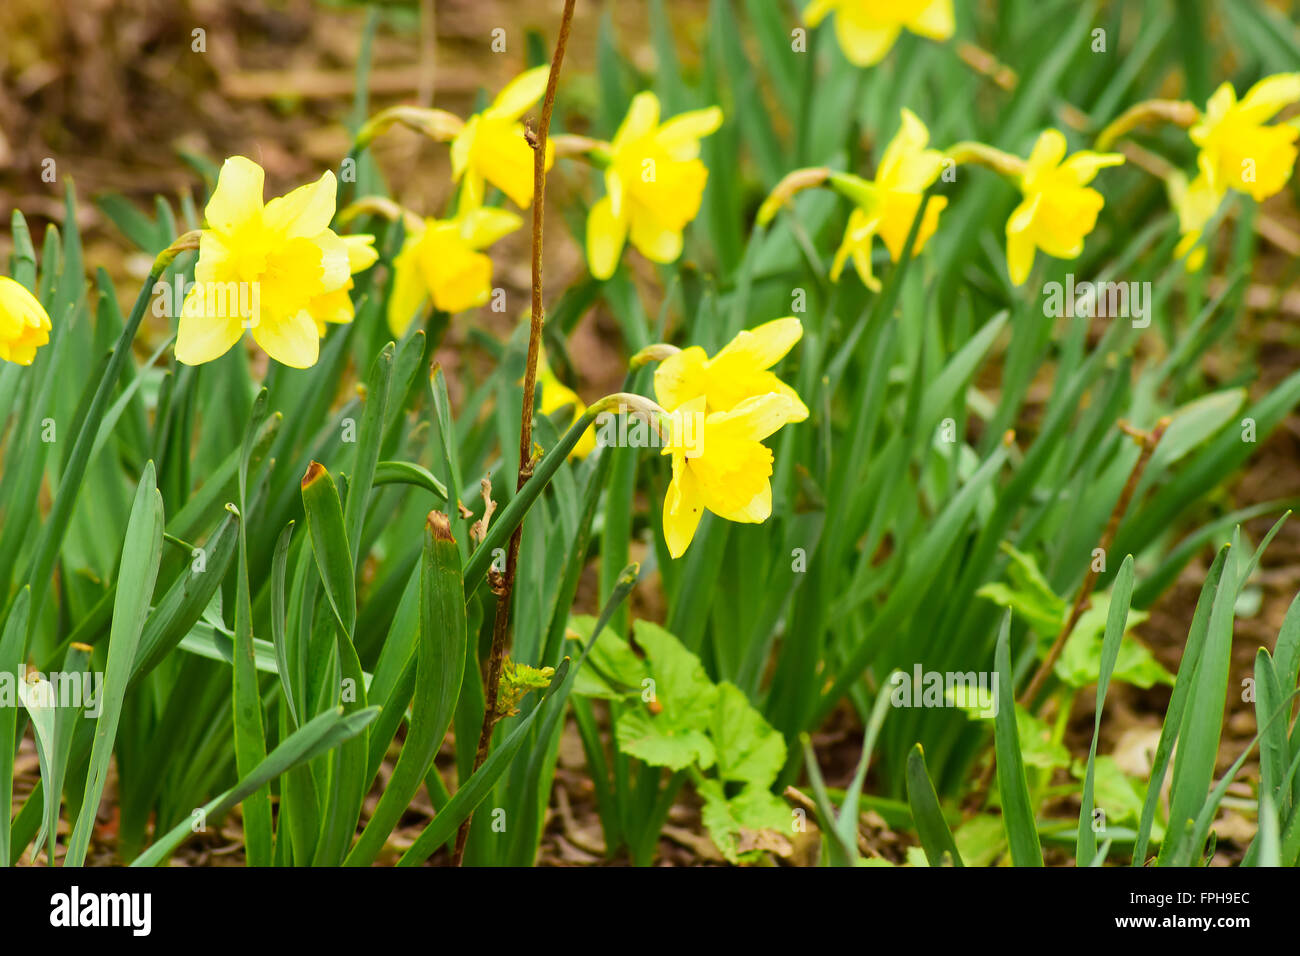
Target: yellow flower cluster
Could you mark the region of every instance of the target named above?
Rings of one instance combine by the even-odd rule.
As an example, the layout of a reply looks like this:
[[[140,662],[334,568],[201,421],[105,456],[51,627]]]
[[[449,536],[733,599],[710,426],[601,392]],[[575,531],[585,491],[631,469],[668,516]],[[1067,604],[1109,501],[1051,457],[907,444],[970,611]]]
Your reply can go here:
[[[329,325],[353,321],[353,277],[379,260],[373,235],[340,235],[334,228],[337,184],[333,173],[265,202],[263,168],[243,156],[226,159],[205,210],[194,283],[179,309],[176,360],[191,365],[214,361],[248,333],[273,360],[298,369],[314,366]],[[1007,276],[1017,286],[1027,282],[1039,251],[1060,260],[1079,257],[1105,203],[1091,183],[1101,170],[1125,162],[1119,152],[1070,151],[1061,130],[1043,130],[1025,159],[974,141],[933,149],[928,128],[916,114],[903,108],[898,130],[882,149],[872,179],[824,167],[796,170],[781,181],[757,214],[761,227],[799,190],[828,185],[853,203],[829,276],[838,282],[849,262],[866,288],[880,289],[871,261],[877,236],[893,262],[920,254],[938,230],[949,199],[931,190],[961,163],[987,166],[1014,184],[1022,196],[1005,223]],[[763,442],[782,426],[806,420],[810,412],[798,394],[771,370],[803,336],[799,319],[787,316],[742,332],[711,358],[701,347],[652,346],[637,360],[658,360],[653,390],[671,433],[662,454],[671,456],[672,478],[663,505],[664,538],[674,559],[687,551],[705,511],[735,522],[761,523],[771,514],[773,454]],[[491,297],[493,265],[485,250],[523,225],[518,214],[489,204],[491,187],[522,210],[534,202],[534,148],[520,118],[545,95],[549,68],[539,66],[511,80],[486,109],[464,120],[446,111],[398,106],[374,116],[358,133],[356,150],[396,123],[450,145],[452,178],[459,192],[448,218],[425,218],[378,197],[361,198],[338,218],[343,223],[359,212],[377,212],[403,224],[403,241],[393,260],[386,319],[393,334],[402,337],[429,307],[452,314],[485,305]],[[569,135],[546,141],[545,168],[559,156],[583,156],[603,171],[604,190],[586,219],[585,251],[589,270],[600,281],[615,275],[628,242],[653,263],[673,263],[683,254],[684,230],[699,214],[710,171],[700,157],[702,139],[719,130],[724,116],[716,105],[664,119],[655,94],[638,93],[610,142]],[[1205,107],[1165,100],[1136,105],[1097,139],[1103,148],[1139,122],[1154,118],[1181,124],[1198,152],[1195,177],[1174,171],[1165,181],[1181,237],[1175,253],[1196,270],[1206,259],[1201,236],[1230,191],[1262,201],[1282,190],[1295,169],[1300,123],[1274,121],[1281,109],[1300,101],[1300,72],[1264,78],[1239,100],[1231,84],[1220,85]],[[953,0],[812,0],[803,13],[810,27],[833,15],[838,42],[851,63],[865,67],[883,60],[903,30],[941,42],[954,34]],[[0,277],[0,360],[27,365],[51,336],[51,319],[35,296],[14,279]],[[555,376],[541,358],[542,415],[570,408],[574,423],[588,419],[581,399]],[[595,449],[594,436],[586,435],[573,453],[582,457]]]

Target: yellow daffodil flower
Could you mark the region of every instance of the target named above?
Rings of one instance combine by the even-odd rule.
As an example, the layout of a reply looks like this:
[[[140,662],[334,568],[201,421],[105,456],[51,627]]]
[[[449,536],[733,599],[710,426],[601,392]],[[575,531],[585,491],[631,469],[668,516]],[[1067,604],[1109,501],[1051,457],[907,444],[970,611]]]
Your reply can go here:
[[[541,401],[538,413],[548,416],[567,406],[571,406],[572,410],[569,425],[576,421],[586,412],[587,407],[576,393],[561,382],[547,363],[544,354],[541,354],[538,367],[538,380],[542,386]],[[597,439],[596,430],[588,427],[572,452],[572,457],[584,458],[595,450]]]
[[[0,277],[0,360],[26,366],[31,364],[38,348],[48,343],[52,326],[49,315],[34,295],[19,282],[9,277]]]
[[[1082,252],[1084,239],[1094,228],[1097,216],[1104,204],[1102,194],[1087,186],[1102,168],[1121,164],[1125,160],[1120,154],[1080,151],[1066,159],[1067,145],[1064,135],[1056,129],[1048,129],[1040,135],[1018,180],[1024,198],[1006,223],[1008,269],[1014,285],[1022,285],[1029,276],[1037,248],[1056,258],[1074,259]]]
[[[396,336],[401,337],[431,298],[435,308],[448,313],[455,313],[485,305],[491,296],[492,260],[480,251],[523,224],[518,215],[488,206],[463,212],[451,220],[426,220],[421,228],[408,234],[394,262],[394,278],[387,313],[390,328]]]
[[[588,220],[586,243],[588,262],[593,276],[604,280],[613,275],[627,239],[652,262],[671,263],[680,256],[683,244],[682,230],[698,213],[709,171],[699,159],[700,139],[716,131],[724,118],[717,107],[683,113],[660,125],[660,103],[653,93],[643,92],[634,97],[628,113],[609,146],[605,177],[607,194],[592,207]]]
[[[657,401],[662,407],[671,412],[701,397],[705,399],[705,413],[729,412],[744,401],[758,395],[774,393],[787,399],[788,422],[798,422],[807,418],[808,410],[795,391],[769,369],[785,356],[802,335],[802,326],[797,318],[787,317],[767,322],[752,330],[742,331],[710,360],[703,348],[693,346],[669,355],[655,371],[654,382]]]
[[[523,73],[508,84],[484,111],[469,118],[451,142],[452,176],[457,183],[464,180],[462,210],[482,205],[486,182],[500,189],[520,208],[529,207],[532,200],[534,155],[519,118],[544,95],[550,66],[540,66]],[[548,142],[546,168],[550,168],[554,160],[554,145]]]
[[[878,291],[881,285],[872,272],[871,249],[875,235],[882,237],[893,261],[899,261],[924,192],[942,174],[945,158],[939,150],[928,149],[929,133],[923,122],[909,110],[903,109],[900,130],[885,148],[874,183],[840,173],[831,174],[832,182],[843,192],[852,196],[858,204],[850,215],[843,240],[832,263],[830,274],[832,281],[837,281],[849,257],[867,288]],[[928,202],[911,254],[917,255],[936,230],[940,213],[947,205],[947,197],[935,196]]]
[[[705,395],[694,398],[673,412],[673,434],[661,454],[672,455],[672,480],[666,492],[663,509],[663,529],[671,557],[679,558],[691,543],[705,509],[732,522],[761,523],[770,516],[772,503],[770,479],[772,472],[773,453],[760,442],[792,419],[791,399],[786,395],[770,393],[747,398],[729,411],[708,413]]]
[[[1217,211],[1225,195],[1223,191],[1214,189],[1203,172],[1189,183],[1183,172],[1175,172],[1166,179],[1166,186],[1171,204],[1178,216],[1181,239],[1174,251],[1175,258],[1184,259],[1186,271],[1191,272],[1199,271],[1203,266],[1206,256],[1206,247],[1198,244],[1205,226]]]
[[[1300,135],[1300,129],[1286,123],[1268,125],[1267,121],[1287,105],[1300,101],[1300,72],[1270,76],[1256,83],[1239,102],[1232,84],[1225,81],[1213,94],[1200,121],[1189,130],[1190,139],[1201,149],[1197,162],[1210,187],[1219,191],[1230,189],[1245,193],[1259,202],[1279,192],[1291,176],[1297,156],[1296,140]]]
[[[366,270],[378,260],[378,253],[374,248],[375,236],[362,234],[341,237],[347,249],[350,274],[348,279],[340,289],[315,297],[307,307],[317,327],[318,333],[322,338],[326,333],[326,323],[345,324],[353,320],[355,312],[350,292],[354,285],[351,276]]]
[[[835,13],[835,29],[839,44],[847,59],[857,67],[866,67],[879,63],[889,52],[903,29],[937,41],[946,40],[952,36],[955,28],[953,0],[815,0],[804,9],[805,23],[814,28],[830,13]]]
[[[190,366],[213,361],[227,352],[249,327],[255,341],[275,360],[297,369],[314,366],[319,354],[319,331],[310,309],[317,297],[342,289],[350,280],[348,245],[328,227],[335,210],[336,177],[328,171],[317,181],[263,204],[263,169],[248,158],[236,156],[226,160],[205,211],[207,225],[201,236],[194,285],[183,304],[175,348],[177,360]]]

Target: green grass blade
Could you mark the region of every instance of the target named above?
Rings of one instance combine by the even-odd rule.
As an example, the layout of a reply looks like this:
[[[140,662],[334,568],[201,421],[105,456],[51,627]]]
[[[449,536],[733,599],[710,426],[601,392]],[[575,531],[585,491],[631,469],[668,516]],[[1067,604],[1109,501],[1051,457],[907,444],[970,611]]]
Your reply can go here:
[[[467,645],[465,602],[459,549],[446,515],[432,511],[426,520],[420,587],[420,619],[415,690],[410,727],[395,769],[372,816],[356,845],[346,858],[345,865],[362,866],[371,864],[416,792],[434,760],[455,710],[463,677]]]
[[[201,808],[205,818],[223,814],[282,774],[299,765],[307,762],[361,733],[378,713],[378,707],[374,707],[347,714],[339,707],[321,714],[288,737],[235,786]],[[193,832],[191,818],[186,818],[152,845],[130,866],[155,866],[160,864]]]
[[[1134,561],[1132,555],[1127,555],[1117,575],[1111,594],[1107,621],[1102,644],[1101,663],[1096,693],[1096,707],[1094,721],[1094,732],[1089,751],[1082,794],[1075,859],[1077,865],[1087,865],[1097,854],[1096,832],[1093,828],[1095,765],[1106,694],[1126,626],[1134,584]]]
[[[1010,667],[1010,629],[1011,613],[1007,610],[1002,619],[995,653],[999,692],[1009,698],[1001,703],[995,718],[995,741],[998,788],[1003,810],[1003,822],[1007,835],[1013,864],[1017,866],[1043,866],[1043,861],[1035,817],[1026,780],[1017,726],[1014,698],[1015,690]]]
[[[914,745],[907,758],[907,794],[917,832],[926,856],[931,866],[964,866],[950,829],[944,817],[934,786],[927,769],[922,748],[919,743]]]
[[[153,463],[149,462],[138,485],[124,540],[119,576],[118,596],[114,605],[105,675],[100,693],[100,714],[96,723],[83,801],[68,844],[65,866],[83,866],[103,790],[140,639],[148,612],[161,558],[164,525],[162,500],[156,486]]]

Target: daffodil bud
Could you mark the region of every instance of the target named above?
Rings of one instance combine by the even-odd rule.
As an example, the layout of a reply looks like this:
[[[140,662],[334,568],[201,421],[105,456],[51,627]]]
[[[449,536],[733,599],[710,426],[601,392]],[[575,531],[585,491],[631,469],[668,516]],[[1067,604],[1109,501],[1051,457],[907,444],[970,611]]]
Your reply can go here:
[[[464,122],[458,117],[444,110],[400,105],[383,110],[369,119],[358,132],[355,145],[358,150],[366,146],[377,137],[395,125],[401,125],[439,142],[451,142],[464,127]]]
[[[1200,112],[1193,103],[1182,101],[1160,100],[1149,100],[1137,104],[1127,110],[1114,120],[1098,135],[1095,145],[1098,150],[1107,150],[1123,135],[1139,126],[1156,121],[1168,122],[1185,128],[1194,125],[1200,117]]]
[[[155,259],[152,271],[154,275],[159,275],[168,267],[177,256],[186,251],[191,251],[199,249],[202,233],[199,229],[185,232],[159,254]]]
[[[788,174],[777,184],[761,206],[756,217],[757,224],[761,226],[769,223],[774,217],[779,209],[790,201],[797,192],[824,184],[831,175],[831,170],[824,166],[796,170]]]
[[[676,347],[665,343],[658,343],[643,348],[632,356],[629,362],[629,369],[634,370],[642,367],[652,362],[661,362],[676,354],[681,350]]]

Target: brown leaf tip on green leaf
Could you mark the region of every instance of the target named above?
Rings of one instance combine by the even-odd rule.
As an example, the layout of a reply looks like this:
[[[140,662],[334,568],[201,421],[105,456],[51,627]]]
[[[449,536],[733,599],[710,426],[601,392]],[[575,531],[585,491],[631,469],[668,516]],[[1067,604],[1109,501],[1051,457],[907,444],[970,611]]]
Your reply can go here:
[[[69,645],[71,649],[87,653],[91,653],[95,649],[91,645],[79,642],[71,642]]]
[[[326,468],[314,459],[309,465],[301,481],[301,486],[305,488],[312,484],[322,476],[326,474]]]
[[[431,510],[427,516],[426,523],[429,530],[435,538],[447,541],[456,542],[451,530],[449,518],[445,513],[437,510]]]

